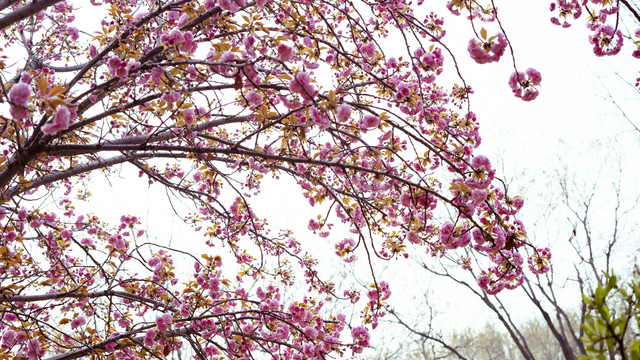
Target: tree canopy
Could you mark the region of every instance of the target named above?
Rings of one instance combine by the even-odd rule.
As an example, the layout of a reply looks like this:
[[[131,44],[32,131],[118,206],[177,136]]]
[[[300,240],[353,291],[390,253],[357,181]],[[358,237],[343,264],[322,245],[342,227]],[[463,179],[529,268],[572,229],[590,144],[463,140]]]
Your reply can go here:
[[[400,259],[417,250],[439,256],[450,253],[463,268],[469,266],[469,258],[455,254],[457,249],[468,248],[482,255],[484,268],[477,270],[477,285],[491,295],[523,283],[523,266],[538,274],[549,270],[550,250],[529,244],[523,224],[515,217],[524,200],[507,192],[489,159],[476,151],[481,141],[477,119],[468,102],[472,89],[465,81],[446,42],[443,16],[403,1],[172,0],[0,1],[2,112],[0,119],[0,199],[1,359],[149,359],[184,353],[199,359],[249,358],[316,359],[361,352],[369,343],[369,332],[385,313],[393,282],[379,279],[370,259]],[[207,245],[211,251],[203,256],[156,244],[146,237],[143,224],[154,221],[128,212],[124,203],[118,223],[102,221],[98,203],[95,212],[80,213],[74,204],[91,200],[92,179],[126,166],[139,172],[139,181],[157,184],[193,203],[193,211],[183,219],[195,229],[189,240]],[[329,241],[336,255],[346,262],[365,261],[371,266],[369,289],[348,288],[322,278],[317,271],[324,261],[305,251],[305,243],[287,229],[271,229],[268,214],[254,213],[251,200],[263,182],[286,177],[298,186],[288,189],[327,213],[308,220],[308,230]],[[469,56],[480,64],[499,61],[512,48],[492,2],[484,7],[475,2],[449,1],[449,12],[470,17]],[[591,22],[596,56],[618,53],[623,40],[602,14]],[[538,97],[542,76],[536,69],[518,69],[514,60],[514,74],[503,82],[527,102]],[[351,324],[342,313],[326,310],[328,301],[349,301],[361,307],[361,319]],[[281,294],[301,279],[308,294],[295,299],[284,299]],[[560,22],[575,14],[574,3],[559,2]],[[438,80],[446,67],[457,76],[456,84],[446,85]],[[594,2],[607,16],[617,14],[612,2]],[[343,235],[330,229],[340,223],[351,230]],[[237,264],[239,272],[227,273],[226,263]],[[179,274],[186,263],[191,270],[187,278]],[[530,256],[519,254],[527,246]]]

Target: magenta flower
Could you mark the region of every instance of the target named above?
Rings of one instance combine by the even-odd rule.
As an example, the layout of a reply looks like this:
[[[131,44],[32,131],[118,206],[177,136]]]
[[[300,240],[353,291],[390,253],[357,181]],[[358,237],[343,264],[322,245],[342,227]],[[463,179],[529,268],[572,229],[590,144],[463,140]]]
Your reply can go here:
[[[311,78],[308,74],[304,72],[299,72],[296,76],[289,84],[289,89],[294,93],[300,94],[306,101],[310,101],[317,95],[318,91],[311,83]]]
[[[369,344],[369,340],[370,336],[367,329],[362,326],[358,326],[353,328],[351,333],[355,343],[359,346],[362,347],[367,347]]]
[[[9,92],[8,96],[11,103],[10,106],[10,112],[12,116],[15,120],[21,120],[30,116],[30,112],[26,107],[31,95],[31,88],[27,83],[19,82],[12,87]]]
[[[180,44],[179,49],[181,52],[188,53],[194,53],[197,49],[198,45],[194,40],[194,34],[189,31],[188,31],[184,33],[184,41]]]
[[[550,270],[549,261],[551,257],[551,251],[547,248],[538,248],[536,254],[531,255],[528,259],[529,269],[535,274],[542,274]]]
[[[557,2],[550,5],[550,11],[558,10],[558,15],[554,16],[550,19],[553,24],[561,26],[564,28],[570,27],[571,23],[568,22],[569,18],[577,19],[581,16],[582,12],[582,7],[580,3],[576,0],[571,1],[561,0],[557,0]]]
[[[79,316],[71,321],[71,328],[74,329],[85,325],[86,323],[87,322],[85,317],[83,316]]]
[[[263,96],[260,94],[254,91],[249,91],[245,96],[246,100],[251,104],[256,106],[262,104],[263,100]]]
[[[173,29],[170,33],[166,33],[162,35],[161,35],[160,39],[161,43],[167,46],[173,46],[174,44],[178,44],[184,41],[184,37],[181,31],[177,29]]]
[[[29,360],[33,360],[40,359],[44,356],[45,352],[45,350],[40,347],[40,342],[36,339],[31,339],[27,341],[26,350],[27,348],[26,354]]]
[[[380,120],[378,116],[371,115],[367,115],[361,120],[360,127],[363,129],[372,129],[378,127]]]
[[[519,72],[514,72],[511,76],[508,82],[515,96],[521,98],[525,101],[529,101],[533,100],[538,96],[539,92],[538,88],[541,81],[541,74],[536,70],[532,68],[528,68],[525,73]]]
[[[173,316],[170,314],[165,314],[158,316],[155,321],[156,326],[159,331],[163,332],[167,331],[169,326],[170,326],[173,321]]]
[[[366,43],[368,44],[364,44],[360,45],[359,49],[363,56],[368,59],[371,60],[375,60],[376,55],[375,48],[375,44],[373,43]]]
[[[507,46],[507,42],[506,39],[502,33],[499,33],[494,36],[486,40],[478,41],[474,39],[469,39],[468,50],[472,59],[480,64],[500,61],[499,60],[504,53]]]
[[[623,42],[622,34],[621,30],[617,30],[614,34],[614,28],[609,25],[602,25],[594,29],[595,34],[589,37],[590,42],[594,45],[593,51],[596,56],[610,56],[615,55],[620,52]]]
[[[285,44],[281,44],[277,47],[277,51],[279,59],[283,62],[287,62],[291,60],[294,56],[294,52],[293,48],[290,47]]]
[[[43,125],[41,129],[44,134],[50,135],[55,134],[63,130],[68,129],[70,121],[71,114],[69,110],[66,106],[60,106],[57,110],[55,115],[52,120]]]
[[[173,103],[177,102],[180,98],[181,97],[179,93],[175,91],[170,91],[165,93],[164,93],[161,98],[163,100],[168,103]]]
[[[347,104],[342,104],[337,108],[336,113],[337,120],[342,123],[348,121],[351,115],[352,111],[351,107]]]
[[[69,27],[65,30],[72,41],[77,41],[79,38],[79,32],[77,28],[75,27]]]

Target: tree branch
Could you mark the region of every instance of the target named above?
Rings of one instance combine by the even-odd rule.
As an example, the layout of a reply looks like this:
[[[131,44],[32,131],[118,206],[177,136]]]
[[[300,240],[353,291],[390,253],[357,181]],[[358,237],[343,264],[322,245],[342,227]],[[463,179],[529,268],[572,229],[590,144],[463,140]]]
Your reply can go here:
[[[63,0],[33,0],[27,4],[8,14],[1,18],[0,19],[0,30],[4,29],[9,26],[27,18],[34,15],[40,11],[45,9]],[[11,4],[12,0],[2,1],[5,3],[0,3],[0,10],[3,6],[6,8],[6,3]]]

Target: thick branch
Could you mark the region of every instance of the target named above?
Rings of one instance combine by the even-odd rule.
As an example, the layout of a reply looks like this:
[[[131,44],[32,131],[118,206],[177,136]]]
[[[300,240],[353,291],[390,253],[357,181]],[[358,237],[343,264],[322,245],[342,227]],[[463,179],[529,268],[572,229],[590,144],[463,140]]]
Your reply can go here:
[[[0,19],[0,30],[34,15],[40,11],[45,9],[53,5],[62,1],[63,0],[33,0],[27,4],[8,14],[1,18]],[[10,5],[11,1],[4,1],[0,3],[0,7],[4,6],[8,2]]]
[[[34,302],[54,300],[69,298],[96,298],[110,296],[114,296],[136,301],[152,304],[158,307],[167,308],[166,304],[147,298],[126,292],[122,291],[108,290],[99,291],[84,293],[78,291],[74,291],[59,293],[51,293],[36,295],[21,295],[15,296],[3,295],[0,299],[0,303],[5,302]]]

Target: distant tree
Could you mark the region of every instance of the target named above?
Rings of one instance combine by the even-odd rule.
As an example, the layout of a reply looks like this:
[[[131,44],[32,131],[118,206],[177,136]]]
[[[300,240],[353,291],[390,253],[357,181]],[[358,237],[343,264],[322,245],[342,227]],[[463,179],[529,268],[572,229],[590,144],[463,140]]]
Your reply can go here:
[[[418,16],[405,1],[359,1],[182,0],[0,1],[2,112],[0,120],[0,283],[0,359],[131,359],[191,356],[202,359],[269,357],[275,359],[318,359],[360,351],[369,344],[368,329],[376,326],[390,295],[390,284],[378,278],[371,258],[391,259],[404,256],[413,248],[439,255],[461,248],[487,255],[477,283],[491,294],[522,284],[525,247],[530,267],[536,274],[549,270],[549,250],[533,248],[516,216],[523,200],[507,194],[488,158],[474,152],[480,142],[478,123],[467,102],[471,90],[461,77],[453,88],[435,84],[450,50],[440,41],[445,33],[442,18],[434,13]],[[99,203],[94,213],[79,213],[74,204],[90,198],[94,173],[108,175],[120,166],[137,169],[142,181],[159,185],[193,203],[194,212],[184,218],[211,250],[202,256],[152,243],[142,229],[145,221],[122,205],[120,222],[111,225],[101,218]],[[307,252],[290,231],[270,228],[266,219],[253,211],[251,198],[269,176],[293,179],[299,193],[327,214],[308,220],[308,230],[327,238],[333,221],[343,222],[352,233],[333,235],[332,251],[349,263],[360,253],[370,265],[371,277],[361,303],[359,291],[322,280],[318,272],[319,260]],[[492,37],[483,28],[469,43],[469,53],[478,63],[496,62],[511,45],[502,30]],[[532,69],[514,73],[509,83],[516,95],[530,101],[537,95],[542,75]],[[361,304],[362,325],[348,324],[343,314],[324,312],[326,300],[339,299]],[[493,7],[482,8],[473,3],[451,4],[454,8],[468,7],[473,22],[498,19]],[[285,303],[280,293],[301,281],[306,295]],[[452,220],[440,224],[433,211],[446,208],[453,214]],[[239,265],[240,272],[224,275],[225,263]],[[393,37],[394,47],[385,47],[385,36]],[[452,73],[461,73],[452,57]],[[261,282],[255,289],[242,282]],[[191,278],[179,274],[192,268]]]

